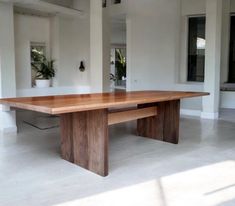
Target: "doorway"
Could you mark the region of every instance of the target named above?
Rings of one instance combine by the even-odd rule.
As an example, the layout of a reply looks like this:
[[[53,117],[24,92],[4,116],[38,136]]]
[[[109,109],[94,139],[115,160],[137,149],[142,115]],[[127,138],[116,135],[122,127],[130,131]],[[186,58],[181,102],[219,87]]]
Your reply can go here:
[[[111,26],[111,45],[110,74],[110,90],[113,91],[125,91],[126,89],[127,75],[127,64],[126,39],[126,21],[125,17],[117,17],[112,19]]]

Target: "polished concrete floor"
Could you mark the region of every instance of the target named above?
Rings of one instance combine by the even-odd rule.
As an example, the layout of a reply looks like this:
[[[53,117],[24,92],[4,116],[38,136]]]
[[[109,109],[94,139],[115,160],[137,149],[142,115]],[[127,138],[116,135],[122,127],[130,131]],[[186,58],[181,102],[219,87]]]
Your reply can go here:
[[[40,130],[24,123],[23,119],[34,118],[35,114],[19,112],[18,125],[19,130],[18,134],[0,135],[0,206],[68,206],[72,205],[81,206],[176,206],[220,206],[235,205],[235,112],[224,110],[219,121],[203,120],[195,118],[181,117],[180,144],[174,145],[134,136],[135,124],[131,123],[117,125],[110,128],[110,173],[108,177],[102,178],[79,167],[61,159],[59,154],[60,148],[60,140],[59,127],[46,130]]]

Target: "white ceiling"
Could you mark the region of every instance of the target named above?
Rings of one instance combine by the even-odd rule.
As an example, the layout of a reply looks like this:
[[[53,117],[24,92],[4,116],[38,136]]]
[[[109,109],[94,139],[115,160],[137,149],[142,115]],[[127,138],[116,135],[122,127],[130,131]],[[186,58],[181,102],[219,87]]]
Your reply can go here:
[[[22,12],[29,13],[37,15],[47,16],[56,15],[61,15],[75,17],[80,17],[84,14],[83,11],[71,8],[52,3],[57,1],[55,0],[0,0],[0,2],[8,2],[13,3],[17,12]]]

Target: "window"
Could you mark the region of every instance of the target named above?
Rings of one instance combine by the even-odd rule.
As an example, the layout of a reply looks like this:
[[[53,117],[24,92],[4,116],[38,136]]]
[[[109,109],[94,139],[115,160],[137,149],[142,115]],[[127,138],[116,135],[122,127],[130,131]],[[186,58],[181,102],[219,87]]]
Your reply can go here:
[[[229,61],[229,68],[228,83],[235,83],[235,16],[231,16],[231,20],[230,37],[230,44]]]
[[[126,89],[126,47],[117,47],[113,45],[113,48],[111,48],[111,56],[110,54],[111,60],[110,75],[110,79],[113,84],[111,87],[115,87],[119,89]]]
[[[116,80],[116,86],[126,87],[126,48],[115,48],[115,64]]]
[[[204,78],[205,58],[205,48],[206,44],[205,35],[205,30],[206,18],[204,17],[189,17],[188,24],[188,71],[187,80],[189,81],[200,82],[204,82]]]
[[[46,56],[46,47],[45,43],[41,43],[31,42],[30,45],[30,49],[31,61],[31,65],[33,64],[35,65],[40,64],[40,60],[37,60],[37,58],[33,56],[33,52],[35,51],[44,56]],[[34,87],[35,83],[36,73],[35,69],[31,66],[31,77],[32,87]]]

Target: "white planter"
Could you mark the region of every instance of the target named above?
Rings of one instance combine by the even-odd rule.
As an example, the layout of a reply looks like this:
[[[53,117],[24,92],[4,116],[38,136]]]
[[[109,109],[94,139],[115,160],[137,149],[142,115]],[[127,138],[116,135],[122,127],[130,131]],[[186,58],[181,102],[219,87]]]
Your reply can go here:
[[[115,89],[115,82],[111,80],[110,83],[110,92],[113,92]]]
[[[50,80],[44,79],[36,79],[35,81],[37,89],[38,88],[47,88],[51,86],[51,80],[49,79]]]
[[[110,87],[113,88],[115,87],[115,81],[111,80],[110,83]]]

